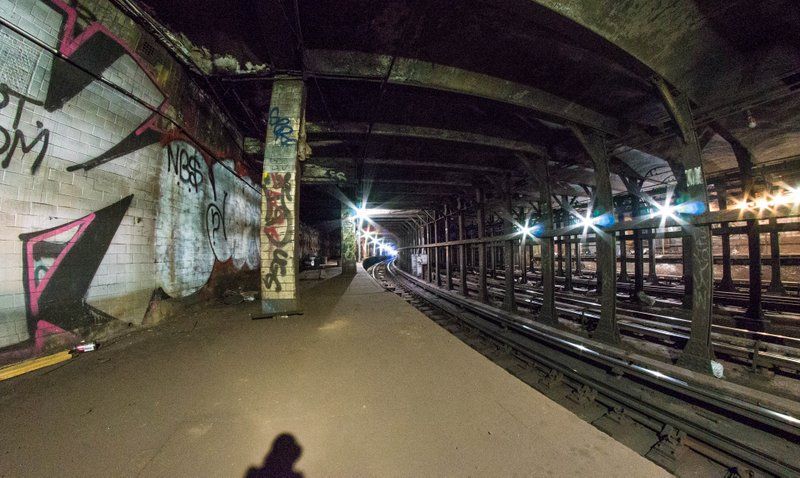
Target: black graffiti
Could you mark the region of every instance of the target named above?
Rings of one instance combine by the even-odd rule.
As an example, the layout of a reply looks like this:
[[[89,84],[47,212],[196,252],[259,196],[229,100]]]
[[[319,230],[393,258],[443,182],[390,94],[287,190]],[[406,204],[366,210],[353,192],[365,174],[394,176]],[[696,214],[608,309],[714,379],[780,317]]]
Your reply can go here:
[[[218,246],[216,238],[221,230],[223,241],[227,241],[227,233],[225,225],[226,203],[228,193],[224,192],[222,203],[222,210],[214,203],[209,204],[206,211],[206,228],[209,242],[217,260],[221,262],[228,259],[220,257],[217,251]]]
[[[272,260],[267,273],[263,277],[264,286],[268,289],[273,289],[273,285],[276,292],[282,292],[282,285],[280,281],[280,277],[285,277],[286,271],[288,253],[281,249],[274,249],[272,256]]]
[[[33,337],[42,320],[68,332],[90,324],[95,318],[87,311],[86,294],[121,222],[134,198],[130,195],[113,204],[82,218],[48,229],[18,235],[22,242],[23,266],[22,271],[25,294],[29,334]],[[63,239],[65,234],[72,235],[68,242]]]
[[[2,144],[0,148],[0,155],[5,154],[0,165],[4,169],[8,168],[11,160],[19,147],[23,155],[30,153],[35,147],[41,143],[40,150],[31,167],[32,175],[37,172],[48,149],[50,133],[48,129],[45,129],[40,121],[36,121],[36,126],[39,131],[36,137],[29,144],[25,135],[19,128],[20,119],[26,103],[42,106],[41,102],[14,91],[7,84],[0,84],[0,112],[9,105],[11,96],[18,98],[18,101],[11,130],[0,127],[0,140]]]
[[[43,105],[49,113],[60,109],[94,82],[121,57],[128,54],[165,98],[158,111],[153,113],[133,131],[107,151],[85,162],[68,166],[67,171],[73,171],[81,169],[88,170],[115,159],[158,142],[161,137],[161,130],[158,126],[158,118],[161,112],[165,111],[167,104],[167,96],[159,86],[144,60],[104,26],[95,20],[93,15],[80,4],[73,6],[69,2],[48,0],[52,7],[63,16],[64,20],[61,29],[59,48],[60,55],[54,57],[48,87]],[[81,30],[78,26],[79,20],[86,23]]]
[[[167,164],[168,172],[172,172],[177,175],[181,183],[188,185],[189,190],[194,189],[194,193],[198,191],[198,186],[203,183],[204,177],[202,172],[201,161],[202,158],[195,154],[190,155],[188,149],[181,145],[172,143],[167,149]]]
[[[266,195],[266,203],[264,221],[264,232],[268,237],[271,245],[278,247],[282,247],[291,241],[292,227],[292,215],[287,202],[292,200],[292,177],[291,173],[270,173],[264,182],[264,192]],[[279,234],[277,228],[285,225],[285,232],[282,238]]]
[[[298,141],[292,137],[294,135],[295,131],[291,123],[290,118],[281,116],[280,111],[278,107],[274,107],[270,109],[269,118],[269,124],[272,128],[273,135],[281,146],[289,146],[294,144]]]

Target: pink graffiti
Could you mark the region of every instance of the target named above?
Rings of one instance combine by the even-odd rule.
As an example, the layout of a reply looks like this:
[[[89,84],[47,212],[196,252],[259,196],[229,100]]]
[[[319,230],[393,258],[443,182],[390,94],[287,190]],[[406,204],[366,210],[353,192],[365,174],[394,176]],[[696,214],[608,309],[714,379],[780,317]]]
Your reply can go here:
[[[149,129],[158,130],[156,126],[159,115],[166,112],[168,103],[167,96],[157,82],[147,63],[121,39],[115,35],[105,26],[98,22],[93,22],[84,29],[82,33],[76,36],[75,31],[78,18],[78,12],[63,0],[50,0],[54,6],[64,11],[66,18],[63,33],[59,47],[59,52],[69,59],[84,43],[96,34],[102,34],[119,44],[142,70],[163,95],[164,99],[155,112],[134,131],[137,137]]]
[[[30,310],[32,315],[37,315],[39,311],[39,299],[53,274],[63,259],[78,240],[83,233],[85,229],[95,218],[95,214],[92,213],[82,218],[64,225],[30,240],[26,243],[26,247],[28,288],[30,300]],[[48,269],[43,278],[37,284],[36,277],[36,270],[33,252],[34,245],[49,238],[74,228],[79,228],[58,255],[53,263]]]
[[[65,330],[55,325],[43,320],[38,320],[35,335],[35,341],[34,350],[38,352],[42,351],[46,343],[46,338],[51,335],[63,334],[67,333]]]

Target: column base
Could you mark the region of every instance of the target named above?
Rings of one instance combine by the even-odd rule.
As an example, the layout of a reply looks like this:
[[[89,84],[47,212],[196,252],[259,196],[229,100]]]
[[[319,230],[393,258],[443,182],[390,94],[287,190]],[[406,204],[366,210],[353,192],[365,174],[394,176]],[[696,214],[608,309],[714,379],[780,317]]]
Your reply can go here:
[[[715,290],[722,291],[731,292],[736,290],[735,286],[730,278],[726,279],[728,280],[724,279],[720,282],[720,284],[715,287]]]
[[[598,328],[594,331],[592,335],[592,339],[602,342],[606,344],[617,346],[621,344],[621,340],[620,336],[619,331],[607,326],[601,328],[602,324],[598,324]]]
[[[295,315],[303,314],[299,311],[297,301],[296,299],[276,299],[272,300],[266,299],[267,300],[262,299],[261,303],[262,307],[262,312],[264,316]]]
[[[782,283],[778,283],[773,286],[771,283],[770,287],[765,291],[769,294],[776,295],[787,295],[787,293]]]
[[[677,361],[677,365],[693,371],[709,375],[713,375],[711,363],[713,359],[713,352],[710,348],[689,340],[685,348],[682,352]]]
[[[772,322],[764,318],[763,311],[761,311],[759,316],[757,312],[753,312],[753,316],[749,315],[749,310],[747,315],[734,317],[734,320],[737,326],[757,331],[762,331],[766,329],[766,326],[770,325]]]

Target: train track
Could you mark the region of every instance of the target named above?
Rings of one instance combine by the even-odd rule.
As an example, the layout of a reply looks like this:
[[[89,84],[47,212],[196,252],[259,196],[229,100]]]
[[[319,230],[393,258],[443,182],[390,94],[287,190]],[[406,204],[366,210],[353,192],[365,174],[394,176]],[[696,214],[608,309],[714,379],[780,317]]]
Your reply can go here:
[[[764,309],[782,312],[800,312],[800,298],[796,295],[773,295],[766,292],[762,296],[762,304]],[[714,298],[716,303],[737,307],[745,310],[749,303],[749,294],[744,292],[714,290]],[[644,291],[650,295],[680,300],[684,297],[685,293],[682,286],[644,283]],[[596,279],[592,277],[580,277],[572,276],[572,284],[583,287],[596,287]],[[635,285],[631,282],[623,282],[617,281],[617,291],[632,292]],[[526,280],[541,280],[540,274],[533,274],[527,271]],[[563,276],[555,275],[556,284],[563,284],[565,280]],[[498,270],[495,275],[502,275],[503,271]],[[677,283],[670,279],[669,283]],[[589,272],[583,274],[592,276]]]
[[[719,476],[798,476],[800,472],[800,406],[795,402],[695,373],[636,354],[595,342],[570,332],[549,327],[519,315],[506,313],[498,309],[438,288],[412,277],[386,261],[369,271],[386,289],[400,295],[441,325],[524,381],[636,451],[678,475]]]
[[[713,347],[717,353],[753,367],[762,367],[800,377],[800,338],[714,324],[712,328]],[[630,336],[644,338],[669,345],[682,345],[689,339],[690,320],[626,307],[620,303],[617,308],[618,324],[622,332]],[[556,309],[560,317],[567,319],[586,327],[599,319],[601,304],[576,294],[556,291],[555,298]],[[527,285],[515,284],[515,299],[518,307],[535,315],[542,302],[542,293]],[[491,298],[501,301],[504,294],[504,284],[500,280],[487,278],[487,290]],[[477,293],[477,284],[473,278],[468,277],[468,289],[474,297]],[[454,286],[460,285],[460,279],[456,277],[453,280]]]

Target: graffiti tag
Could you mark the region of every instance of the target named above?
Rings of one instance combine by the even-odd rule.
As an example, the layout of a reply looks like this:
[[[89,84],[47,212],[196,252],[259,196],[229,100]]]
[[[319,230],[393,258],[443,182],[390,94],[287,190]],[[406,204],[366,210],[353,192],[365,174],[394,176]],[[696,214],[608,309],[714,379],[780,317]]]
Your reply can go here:
[[[274,249],[272,256],[272,260],[268,272],[264,275],[263,280],[264,284],[267,289],[273,289],[273,285],[276,292],[282,292],[282,286],[280,278],[286,276],[286,269],[288,254],[287,252],[281,249]]]
[[[278,107],[272,107],[269,113],[269,126],[272,127],[272,134],[281,146],[289,146],[294,144],[298,141],[292,137],[295,133],[290,118],[282,116]]]
[[[17,97],[18,101],[11,130],[0,127],[0,140],[2,144],[0,148],[0,155],[5,154],[0,165],[4,169],[9,167],[11,159],[19,148],[23,155],[28,154],[41,142],[41,148],[31,167],[31,174],[36,174],[48,149],[50,134],[49,130],[44,128],[42,122],[36,121],[38,133],[32,142],[28,142],[25,135],[19,128],[20,119],[26,103],[37,105],[43,105],[34,99],[13,91],[7,84],[0,84],[0,112],[9,105],[11,96]]]
[[[290,244],[293,238],[292,216],[289,204],[292,200],[292,173],[268,173],[264,179],[265,209],[263,224],[263,230],[272,249],[271,262],[267,272],[262,279],[267,289],[274,289],[277,293],[282,290],[280,279],[286,275],[286,258],[290,255],[284,248]],[[279,228],[283,229],[283,234],[279,233]]]
[[[170,145],[167,149],[167,171],[177,175],[180,183],[186,184],[189,190],[198,191],[198,186],[202,184],[204,179],[203,170],[206,166],[200,162],[202,158],[196,154],[191,154],[181,143],[175,142]]]
[[[217,253],[217,250],[220,246],[215,239],[221,231],[224,242],[228,240],[225,222],[226,204],[228,193],[224,192],[222,203],[222,210],[214,203],[209,204],[206,211],[206,229],[209,242],[217,260],[227,260],[220,258],[221,254]]]
[[[292,240],[291,213],[286,201],[292,201],[291,178],[291,173],[272,173],[265,180],[266,208],[264,222],[264,231],[268,237],[271,244],[278,247],[288,244]],[[286,225],[284,235],[281,237],[277,230],[277,227]]]

